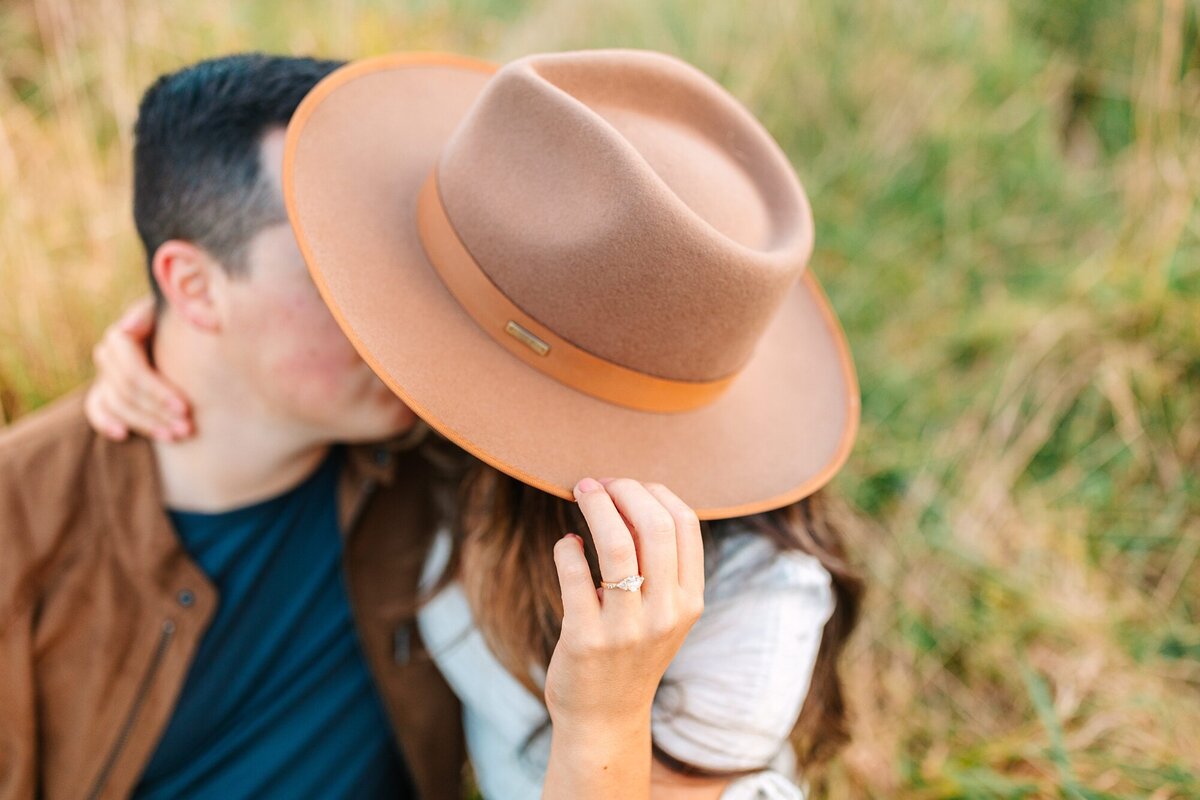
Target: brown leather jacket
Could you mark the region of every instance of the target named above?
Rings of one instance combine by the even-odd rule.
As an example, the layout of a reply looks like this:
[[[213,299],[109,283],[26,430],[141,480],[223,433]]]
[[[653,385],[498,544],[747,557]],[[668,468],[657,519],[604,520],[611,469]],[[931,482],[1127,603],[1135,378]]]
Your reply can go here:
[[[133,790],[170,716],[191,661],[217,603],[216,591],[182,548],[162,507],[152,447],[142,439],[116,444],[95,435],[84,421],[80,397],[71,397],[0,433],[0,798],[111,798],[127,796]],[[347,582],[366,657],[422,797],[459,800],[464,750],[458,702],[421,645],[415,624],[416,588],[428,538],[434,529],[430,469],[419,454],[379,447],[352,449],[339,491]]]

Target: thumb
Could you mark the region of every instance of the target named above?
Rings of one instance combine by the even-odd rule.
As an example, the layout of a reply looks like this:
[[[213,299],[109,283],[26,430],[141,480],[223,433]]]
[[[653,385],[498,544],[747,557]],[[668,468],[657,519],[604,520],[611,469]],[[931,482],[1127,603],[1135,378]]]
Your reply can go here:
[[[582,540],[576,534],[567,534],[554,545],[554,557],[561,589],[565,619],[575,619],[586,620],[598,617],[600,606],[588,564],[583,551]]]

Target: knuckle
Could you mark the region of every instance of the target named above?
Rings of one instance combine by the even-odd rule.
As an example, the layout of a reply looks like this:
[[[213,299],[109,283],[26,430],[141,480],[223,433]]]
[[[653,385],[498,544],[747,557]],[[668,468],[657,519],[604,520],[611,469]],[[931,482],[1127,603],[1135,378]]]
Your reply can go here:
[[[647,515],[646,523],[647,533],[658,536],[673,536],[676,532],[675,521],[671,515],[664,510],[655,510]]]
[[[671,637],[677,630],[679,626],[679,620],[677,614],[673,611],[669,611],[658,615],[648,623],[648,635],[651,639],[660,640]]]
[[[693,623],[701,617],[703,613],[705,605],[702,595],[699,597],[687,597],[682,600],[680,604],[680,613],[683,618]]]
[[[614,561],[621,562],[628,562],[636,559],[636,549],[631,539],[625,538],[610,543],[603,548]],[[618,581],[624,576],[617,576]]]
[[[573,562],[569,562],[559,561],[559,571],[563,579],[573,582],[581,581],[585,576],[589,576],[589,570],[583,565]]]
[[[693,528],[698,529],[701,525],[697,514],[694,509],[689,506],[682,506],[676,513],[681,524],[685,525],[689,528]]]
[[[566,642],[570,652],[576,655],[585,657],[598,655],[604,652],[607,646],[604,639],[591,630],[578,632]]]
[[[613,627],[608,636],[608,648],[620,652],[635,649],[645,640],[645,634],[641,627],[633,624],[626,624]]]

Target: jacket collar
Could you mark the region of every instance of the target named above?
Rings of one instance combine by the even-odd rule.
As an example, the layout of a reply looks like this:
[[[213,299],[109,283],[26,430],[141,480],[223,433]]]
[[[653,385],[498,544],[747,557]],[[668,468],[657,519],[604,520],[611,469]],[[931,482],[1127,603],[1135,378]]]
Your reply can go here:
[[[382,442],[349,446],[339,488],[339,518],[343,535],[349,535],[355,527],[359,516],[367,500],[378,486],[390,486],[395,480],[399,453],[417,448],[427,437],[430,428],[422,421],[418,420],[414,428],[399,437]]]
[[[153,449],[149,441],[140,437],[133,437],[123,442],[114,442],[96,435],[93,451],[100,477],[100,496],[88,499],[103,506],[110,525],[108,531],[99,531],[100,535],[109,535],[114,552],[136,571],[156,576],[168,589],[179,572],[184,572],[194,583],[207,586],[208,580],[183,550],[165,509],[162,486]]]
[[[352,445],[348,447],[347,471],[354,479],[374,481],[383,485],[390,485],[395,479],[397,454],[420,447],[429,435],[431,429],[422,421],[418,419],[413,428],[401,435],[389,440],[368,444]]]

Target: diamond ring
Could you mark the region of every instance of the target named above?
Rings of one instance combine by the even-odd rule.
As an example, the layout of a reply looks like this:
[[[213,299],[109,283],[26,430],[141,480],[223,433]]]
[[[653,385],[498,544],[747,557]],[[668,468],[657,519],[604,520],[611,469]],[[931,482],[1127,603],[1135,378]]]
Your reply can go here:
[[[644,577],[640,575],[633,575],[624,578],[618,582],[609,582],[601,581],[601,586],[606,589],[619,589],[624,591],[633,592],[639,591],[644,581]]]

